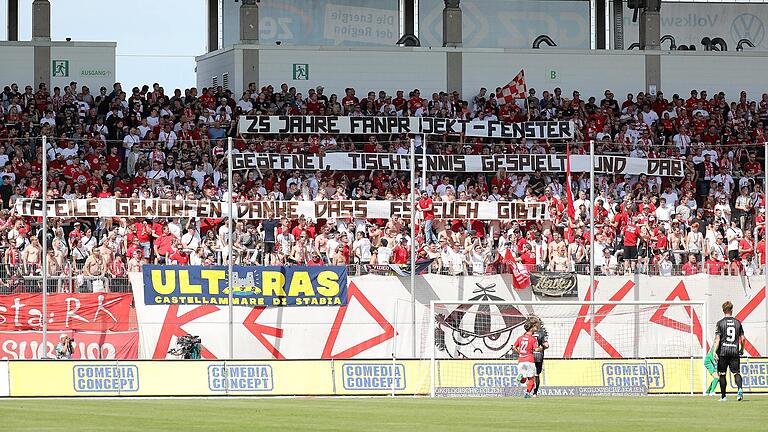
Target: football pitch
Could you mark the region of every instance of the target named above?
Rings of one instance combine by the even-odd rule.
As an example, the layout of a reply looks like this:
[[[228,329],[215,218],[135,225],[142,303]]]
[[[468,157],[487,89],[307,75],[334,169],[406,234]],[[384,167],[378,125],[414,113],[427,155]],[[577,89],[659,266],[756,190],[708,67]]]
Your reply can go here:
[[[388,431],[415,431],[419,432],[529,430],[538,432],[561,431],[651,431],[655,432],[678,431],[732,430],[740,432],[768,430],[768,397],[750,396],[740,403],[731,396],[722,404],[713,397],[566,398],[544,397],[529,400],[506,398],[481,399],[377,398],[183,399],[32,399],[0,400],[0,417],[3,431],[212,431],[216,432],[237,431]]]

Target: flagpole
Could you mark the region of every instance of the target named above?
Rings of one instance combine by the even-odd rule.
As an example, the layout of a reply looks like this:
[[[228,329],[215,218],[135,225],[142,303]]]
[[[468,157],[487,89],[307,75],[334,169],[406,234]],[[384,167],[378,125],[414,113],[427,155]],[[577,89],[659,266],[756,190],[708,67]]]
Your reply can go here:
[[[596,241],[595,240],[594,222],[595,210],[595,202],[594,193],[595,189],[594,172],[594,140],[590,140],[590,196],[590,258],[589,262],[590,278],[590,283],[589,287],[590,293],[590,301],[595,301],[595,276],[594,261],[595,257],[594,250]],[[595,356],[595,338],[594,328],[595,322],[594,309],[594,305],[591,305],[590,333],[592,337],[591,350],[591,355],[593,359]]]
[[[527,119],[529,122],[531,118],[530,105],[528,98],[528,93],[527,84],[525,83],[524,70],[523,68],[520,73],[523,79],[524,98],[525,98],[527,114]]]
[[[233,137],[227,137],[228,146],[227,163],[228,185],[228,211],[229,213],[227,221],[228,227],[228,261],[227,266],[228,284],[228,339],[229,345],[228,349],[229,359],[234,359],[234,336],[233,297],[233,290],[234,286],[233,281],[233,262],[234,258],[233,253],[234,227],[233,219],[234,215],[233,196],[234,187],[233,186],[233,153]]]
[[[422,178],[421,189],[426,191],[427,171],[427,135],[423,133],[422,138]]]
[[[764,174],[763,201],[762,203],[765,209],[764,218],[763,240],[765,244],[763,254],[764,256],[768,255],[768,142],[764,142]],[[766,259],[766,263],[763,267],[765,282],[764,290],[768,291],[768,259]],[[768,325],[765,326],[766,353],[768,351]],[[765,303],[765,317],[768,318],[768,300]]]
[[[411,240],[410,242],[410,253],[411,263],[410,268],[411,272],[410,277],[411,302],[412,340],[412,348],[413,358],[417,358],[416,351],[417,344],[416,341],[416,298],[415,294],[416,278],[415,270],[416,252],[416,248],[415,244],[416,238],[416,230],[415,225],[416,221],[415,212],[416,214],[415,195],[414,188],[416,184],[416,163],[415,138],[410,140],[410,229]],[[426,144],[422,140],[422,145]],[[422,168],[426,169],[426,165]],[[427,185],[423,185],[425,189]]]
[[[47,317],[42,320],[42,350],[37,358],[42,359],[47,358],[48,322],[48,309],[47,300],[48,294],[47,290],[48,280],[48,259],[47,255],[48,251],[48,238],[47,233],[48,229],[47,222],[47,197],[48,189],[47,180],[48,174],[47,147],[48,145],[47,136],[42,136],[43,155],[42,164],[42,206],[43,210],[42,217],[42,235],[41,240],[42,244],[41,271],[41,280],[43,289],[42,293],[42,317]]]

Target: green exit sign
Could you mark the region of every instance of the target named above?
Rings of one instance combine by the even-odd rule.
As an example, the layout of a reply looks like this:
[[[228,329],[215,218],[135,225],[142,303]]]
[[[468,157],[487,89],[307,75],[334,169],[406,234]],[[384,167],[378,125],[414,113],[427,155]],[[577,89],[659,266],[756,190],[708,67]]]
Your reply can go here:
[[[293,80],[309,80],[309,72],[310,74],[309,64],[293,64]]]

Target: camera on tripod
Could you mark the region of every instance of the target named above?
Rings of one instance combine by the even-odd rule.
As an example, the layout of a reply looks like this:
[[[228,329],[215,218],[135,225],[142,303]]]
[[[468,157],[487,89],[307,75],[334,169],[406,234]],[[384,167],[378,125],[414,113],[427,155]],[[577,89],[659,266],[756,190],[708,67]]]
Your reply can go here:
[[[200,359],[200,352],[201,340],[199,336],[193,335],[185,335],[178,338],[175,347],[167,352],[182,359]]]

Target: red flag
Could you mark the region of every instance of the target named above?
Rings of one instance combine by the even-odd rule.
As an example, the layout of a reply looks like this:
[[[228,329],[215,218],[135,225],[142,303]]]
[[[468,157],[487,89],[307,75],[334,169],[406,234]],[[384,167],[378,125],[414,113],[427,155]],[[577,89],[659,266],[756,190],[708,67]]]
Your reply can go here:
[[[567,208],[567,212],[569,219],[569,225],[571,219],[575,218],[575,212],[572,189],[570,157],[570,145],[568,142],[566,145],[566,185]]]
[[[523,289],[529,287],[531,284],[530,272],[528,270],[523,264],[519,263],[513,263],[512,266],[512,273],[513,287],[516,289]]]
[[[514,262],[514,257],[511,250],[508,247],[503,255],[499,251],[499,255],[501,255],[502,261],[502,262],[506,264],[510,264]]]
[[[503,99],[505,103],[514,103],[514,99],[525,99],[527,91],[524,76],[524,70],[521,70],[513,80],[505,86],[501,88],[501,92],[496,95],[497,99]]]

